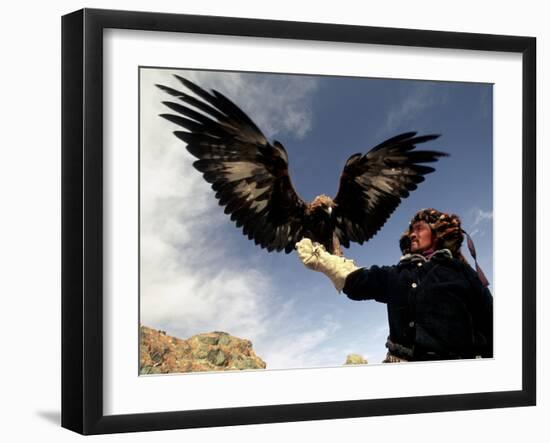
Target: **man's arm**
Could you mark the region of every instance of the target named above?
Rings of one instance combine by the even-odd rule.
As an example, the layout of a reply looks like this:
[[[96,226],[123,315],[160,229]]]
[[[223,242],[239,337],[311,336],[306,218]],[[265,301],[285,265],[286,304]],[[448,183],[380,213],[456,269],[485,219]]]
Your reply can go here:
[[[380,267],[375,265],[368,268],[360,268],[348,275],[343,288],[343,292],[352,300],[366,300],[373,299],[379,302],[387,303],[388,295],[388,286],[390,278],[391,267],[385,266]]]
[[[304,265],[310,269],[320,272],[324,274],[331,279],[335,287],[339,292],[343,291],[350,299],[357,300],[361,300],[374,299],[381,302],[386,302],[388,292],[387,287],[389,279],[389,271],[390,267],[383,267],[373,266],[369,269],[363,268],[358,268],[353,261],[340,256],[333,255],[327,252],[323,246],[316,243],[312,243],[310,239],[305,238],[296,244],[298,256]]]
[[[493,297],[489,289],[482,284],[476,272],[468,265],[465,265],[466,275],[472,287],[471,313],[474,331],[474,344],[476,354],[486,358],[493,358]]]
[[[480,293],[480,297],[477,304],[477,308],[473,319],[476,332],[476,343],[479,347],[479,352],[482,357],[487,358],[493,358],[493,298],[488,288],[486,287],[482,287]]]

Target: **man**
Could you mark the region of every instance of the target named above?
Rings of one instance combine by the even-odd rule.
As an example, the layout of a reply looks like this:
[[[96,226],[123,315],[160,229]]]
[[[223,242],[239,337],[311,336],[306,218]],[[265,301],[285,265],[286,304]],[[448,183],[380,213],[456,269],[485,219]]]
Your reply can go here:
[[[368,268],[358,268],[352,260],[329,254],[322,245],[317,244],[306,238],[296,244],[299,258],[309,268],[323,273],[331,279],[338,291],[343,291],[352,300],[374,300],[387,304],[389,335],[386,345],[388,352],[385,362],[437,360],[478,358],[491,358],[493,354],[493,299],[487,287],[487,282],[476,261],[477,274],[470,266],[459,250],[465,235],[457,215],[443,213],[434,209],[427,209],[417,212],[399,241],[403,255],[396,266],[372,266]],[[468,246],[475,260],[475,250],[469,238]]]

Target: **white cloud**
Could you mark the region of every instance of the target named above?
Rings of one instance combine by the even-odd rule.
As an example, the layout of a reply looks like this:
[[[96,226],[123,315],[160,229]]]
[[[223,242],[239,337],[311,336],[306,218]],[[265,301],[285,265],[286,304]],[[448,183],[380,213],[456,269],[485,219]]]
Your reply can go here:
[[[193,81],[197,81],[205,89],[215,89],[225,95],[237,104],[251,117],[265,135],[270,138],[284,134],[302,138],[311,130],[313,113],[311,107],[310,101],[312,94],[318,87],[316,78],[305,76],[279,77],[279,76],[231,73],[224,73],[222,78],[217,72],[189,72],[186,77]],[[181,83],[174,79],[170,79],[170,83],[177,89],[181,87]],[[164,84],[169,75],[165,71]]]
[[[491,211],[485,211],[479,208],[475,208],[474,213],[475,217],[473,223],[474,227],[478,226],[481,222],[492,220],[493,216],[493,212]]]
[[[285,305],[284,313],[270,320],[271,325],[278,334],[273,336],[266,335],[260,336],[255,350],[267,361],[269,369],[298,368],[317,367],[326,366],[328,361],[333,361],[336,352],[325,344],[342,326],[331,317],[326,315],[320,322],[301,318],[301,322],[289,322],[289,310],[292,306],[291,301]]]
[[[390,110],[387,114],[386,120],[380,131],[385,137],[388,133],[393,133],[398,131],[411,130],[407,126],[422,113],[433,107],[446,103],[448,99],[448,95],[444,93],[434,93],[433,88],[431,83],[419,82],[408,96],[403,99],[398,107]]]
[[[268,275],[249,262],[243,263],[229,252],[225,239],[216,237],[216,230],[230,222],[219,206],[209,186],[192,166],[193,158],[186,151],[183,143],[173,135],[174,125],[157,116],[167,111],[160,101],[172,99],[153,85],[158,83],[177,88],[182,87],[168,70],[141,70],[141,180],[140,189],[141,225],[141,287],[141,324],[166,330],[169,334],[184,338],[202,332],[222,330],[239,337],[250,339],[259,355],[267,361],[269,367],[309,367],[319,361],[318,349],[338,326],[332,319],[324,319],[321,325],[317,322],[295,321],[292,302],[279,303],[274,293],[274,286]],[[193,73],[185,72],[186,77],[208,88],[216,88],[233,99],[255,120],[268,137],[280,133],[302,137],[311,127],[311,113],[308,108],[310,94],[317,86],[313,78],[300,77],[287,81],[271,77],[245,78],[238,74],[223,74],[223,80],[214,72]]]
[[[350,340],[348,335],[343,345],[332,351],[333,354],[341,356],[342,364],[349,353],[359,354],[367,360],[369,364],[377,364],[382,362],[386,355],[387,350],[385,347],[386,340],[389,333],[389,326],[385,315],[376,322],[367,322],[355,339]]]
[[[484,236],[489,225],[492,221],[493,217],[493,211],[486,211],[480,208],[473,208],[470,212],[470,220],[471,218],[470,228],[471,232],[469,233],[471,237],[475,236],[480,237]]]

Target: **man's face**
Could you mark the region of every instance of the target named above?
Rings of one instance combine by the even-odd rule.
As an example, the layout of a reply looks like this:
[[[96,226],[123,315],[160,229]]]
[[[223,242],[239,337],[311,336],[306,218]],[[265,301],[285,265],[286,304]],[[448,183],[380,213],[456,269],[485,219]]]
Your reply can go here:
[[[422,252],[431,248],[433,243],[432,231],[428,224],[424,221],[418,221],[413,224],[410,235],[411,245],[411,252],[415,253]]]

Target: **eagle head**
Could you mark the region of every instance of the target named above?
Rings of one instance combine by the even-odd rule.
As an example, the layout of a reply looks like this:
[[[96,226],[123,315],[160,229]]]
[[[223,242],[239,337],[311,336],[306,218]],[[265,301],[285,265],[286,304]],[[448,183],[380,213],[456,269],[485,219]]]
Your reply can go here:
[[[322,194],[314,198],[314,200],[308,205],[309,209],[312,214],[322,211],[326,212],[330,217],[333,209],[336,205],[332,198],[326,195]]]

